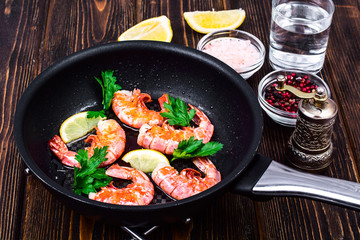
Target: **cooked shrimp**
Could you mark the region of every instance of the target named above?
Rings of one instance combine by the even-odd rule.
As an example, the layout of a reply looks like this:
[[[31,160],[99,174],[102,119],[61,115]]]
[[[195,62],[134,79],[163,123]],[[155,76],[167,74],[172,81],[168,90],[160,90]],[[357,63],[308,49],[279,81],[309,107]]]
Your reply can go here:
[[[132,127],[139,129],[143,124],[156,125],[160,125],[163,123],[164,119],[160,114],[161,111],[159,112],[153,110],[149,110],[145,104],[152,101],[150,95],[145,93],[141,93],[140,89],[135,89],[132,91],[122,90],[115,92],[114,97],[112,101],[112,108],[117,117],[124,123]],[[164,99],[164,95],[158,99],[161,106]]]
[[[203,143],[209,142],[212,136],[214,131],[214,127],[211,123],[207,116],[201,111],[197,108],[189,104],[191,108],[196,110],[196,113],[192,121],[199,126],[197,127],[182,127],[179,129],[169,125],[166,120],[161,126],[152,126],[145,124],[140,128],[137,143],[144,148],[148,148],[156,150],[166,154],[172,154],[177,147],[180,141],[188,139],[192,136],[198,140],[202,139]]]
[[[89,156],[93,156],[93,152],[96,147],[100,148],[106,146],[108,146],[106,158],[109,159],[100,164],[99,167],[102,167],[110,165],[118,159],[124,151],[125,147],[126,140],[125,131],[121,127],[116,120],[111,119],[105,120],[99,122],[96,128],[96,135],[92,135],[88,136],[84,141],[92,145],[86,149],[89,151]]]
[[[71,167],[75,167],[80,168],[80,164],[79,163],[75,158],[76,152],[68,150],[67,146],[66,145],[63,141],[60,136],[56,135],[50,140],[49,141],[49,147],[52,151],[59,159],[63,164]]]
[[[142,172],[133,168],[126,167],[122,167],[117,164],[113,164],[106,172],[107,175],[112,177],[134,181],[125,188],[116,188],[111,182],[109,186],[101,188],[101,191],[94,193],[89,193],[89,198],[95,200],[103,202],[108,203],[123,205],[148,205],[152,201],[154,194],[154,187],[150,180],[145,173]]]
[[[101,163],[99,167],[103,167],[109,165],[114,162],[120,157],[123,152],[125,148],[125,144],[126,140],[125,132],[117,122],[112,119],[107,120],[103,120],[99,122],[96,128],[96,135],[89,135],[84,141],[91,144],[91,146],[85,149],[89,151],[89,158],[94,154],[94,148],[108,146],[106,158],[107,160]],[[71,167],[76,167],[80,168],[80,165],[75,158],[76,152],[68,150],[66,145],[58,135],[55,135],[49,142],[49,147],[60,160],[64,164]]]
[[[171,166],[163,163],[159,163],[159,164],[152,173],[152,178],[157,185],[165,192],[169,195],[178,200],[186,198],[194,195],[206,190],[221,181],[221,176],[220,172],[216,169],[215,165],[207,158],[197,158],[192,161],[201,171],[205,173],[205,177],[203,178],[201,177],[201,173],[196,170],[191,168],[187,168],[182,170],[179,175],[178,171]]]

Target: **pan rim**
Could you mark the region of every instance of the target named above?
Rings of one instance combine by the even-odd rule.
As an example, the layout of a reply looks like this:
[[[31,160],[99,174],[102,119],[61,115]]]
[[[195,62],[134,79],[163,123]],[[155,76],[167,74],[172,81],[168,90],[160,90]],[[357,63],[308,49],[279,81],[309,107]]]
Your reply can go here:
[[[217,59],[203,52],[179,44],[150,41],[124,41],[97,45],[71,54],[55,62],[43,71],[28,85],[17,104],[14,119],[14,138],[23,161],[35,176],[42,181],[45,185],[53,190],[57,193],[78,202],[97,207],[121,211],[122,210],[142,211],[145,209],[155,211],[159,209],[163,210],[169,208],[186,205],[215,195],[214,193],[223,190],[240,175],[252,160],[257,150],[261,140],[263,128],[263,121],[262,112],[256,98],[255,93],[248,83],[235,71],[229,66]],[[95,55],[100,52],[112,51],[115,49],[123,49],[136,48],[165,49],[176,54],[183,55],[202,61],[229,76],[229,78],[242,92],[253,103],[251,107],[251,113],[254,117],[254,136],[249,146],[248,150],[240,164],[219,183],[208,190],[185,199],[161,204],[155,204],[143,206],[137,206],[117,205],[98,202],[76,194],[58,184],[40,169],[35,163],[24,145],[22,140],[23,124],[26,107],[34,92],[44,84],[51,75],[58,71],[74,63]]]

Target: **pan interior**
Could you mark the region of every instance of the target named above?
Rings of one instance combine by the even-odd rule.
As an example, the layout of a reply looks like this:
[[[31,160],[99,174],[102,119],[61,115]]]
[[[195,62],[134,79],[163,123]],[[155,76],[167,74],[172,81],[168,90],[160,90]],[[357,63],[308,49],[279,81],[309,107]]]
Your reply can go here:
[[[180,98],[184,101],[200,108],[208,116],[215,127],[215,131],[212,140],[225,144],[223,150],[215,154],[211,159],[220,171],[223,179],[234,176],[234,169],[239,169],[239,166],[245,167],[250,160],[251,154],[256,150],[254,142],[258,141],[258,137],[255,133],[258,126],[253,105],[257,104],[256,99],[251,97],[250,89],[247,84],[237,73],[218,61],[200,52],[171,44],[144,42],[139,41],[112,44],[88,50],[69,57],[48,69],[37,77],[29,87],[19,103],[17,111],[18,119],[15,124],[22,126],[15,126],[17,143],[20,147],[20,151],[27,165],[31,168],[36,165],[45,175],[62,185],[66,185],[70,176],[63,178],[54,173],[54,169],[65,169],[52,155],[48,147],[48,142],[59,130],[61,123],[68,117],[78,112],[90,110],[101,110],[101,104],[102,98],[101,89],[94,77],[100,77],[101,72],[107,70],[113,70],[119,84],[124,89],[130,90],[137,88],[151,95],[154,101],[164,93]],[[131,150],[128,146],[126,151]]]

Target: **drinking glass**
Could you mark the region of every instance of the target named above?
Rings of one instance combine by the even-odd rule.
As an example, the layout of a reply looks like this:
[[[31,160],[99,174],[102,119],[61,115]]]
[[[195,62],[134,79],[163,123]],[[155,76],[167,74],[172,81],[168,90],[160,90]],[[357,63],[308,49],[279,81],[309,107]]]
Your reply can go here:
[[[270,36],[269,59],[271,66],[275,69],[296,69],[309,72],[315,74],[320,71],[323,65],[327,46],[332,18],[335,8],[334,3],[330,0],[272,0],[272,16]]]

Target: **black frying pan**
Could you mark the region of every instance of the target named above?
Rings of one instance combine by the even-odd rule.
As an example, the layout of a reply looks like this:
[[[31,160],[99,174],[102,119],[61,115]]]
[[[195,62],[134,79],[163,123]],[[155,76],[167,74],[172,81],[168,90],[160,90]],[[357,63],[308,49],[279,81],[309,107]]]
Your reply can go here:
[[[18,103],[15,118],[14,135],[20,154],[28,167],[58,198],[74,209],[85,215],[95,216],[113,223],[130,226],[153,224],[181,219],[191,216],[210,203],[211,199],[227,190],[230,185],[235,192],[250,194],[289,194],[289,190],[268,190],[268,180],[272,181],[272,172],[280,170],[284,167],[256,153],[261,137],[263,127],[261,110],[252,89],[236,72],[221,62],[210,56],[189,48],[173,44],[145,41],[130,41],[97,46],[74,54],[51,66],[37,77],[26,90]],[[215,126],[215,132],[212,140],[225,144],[223,149],[211,158],[222,174],[222,181],[210,189],[192,197],[178,201],[166,200],[146,206],[120,206],[93,201],[72,192],[70,188],[71,174],[63,176],[57,174],[58,169],[64,170],[48,149],[48,140],[57,133],[63,120],[80,111],[101,109],[101,89],[93,77],[108,69],[115,70],[115,75],[123,89],[139,88],[144,92],[150,93],[154,99],[160,97],[164,92],[199,107],[205,112]],[[302,195],[301,191],[292,191],[291,195]],[[285,169],[285,174],[293,171]],[[342,200],[337,201],[346,205]],[[324,198],[312,195],[316,198]],[[352,203],[347,205],[353,207]]]

